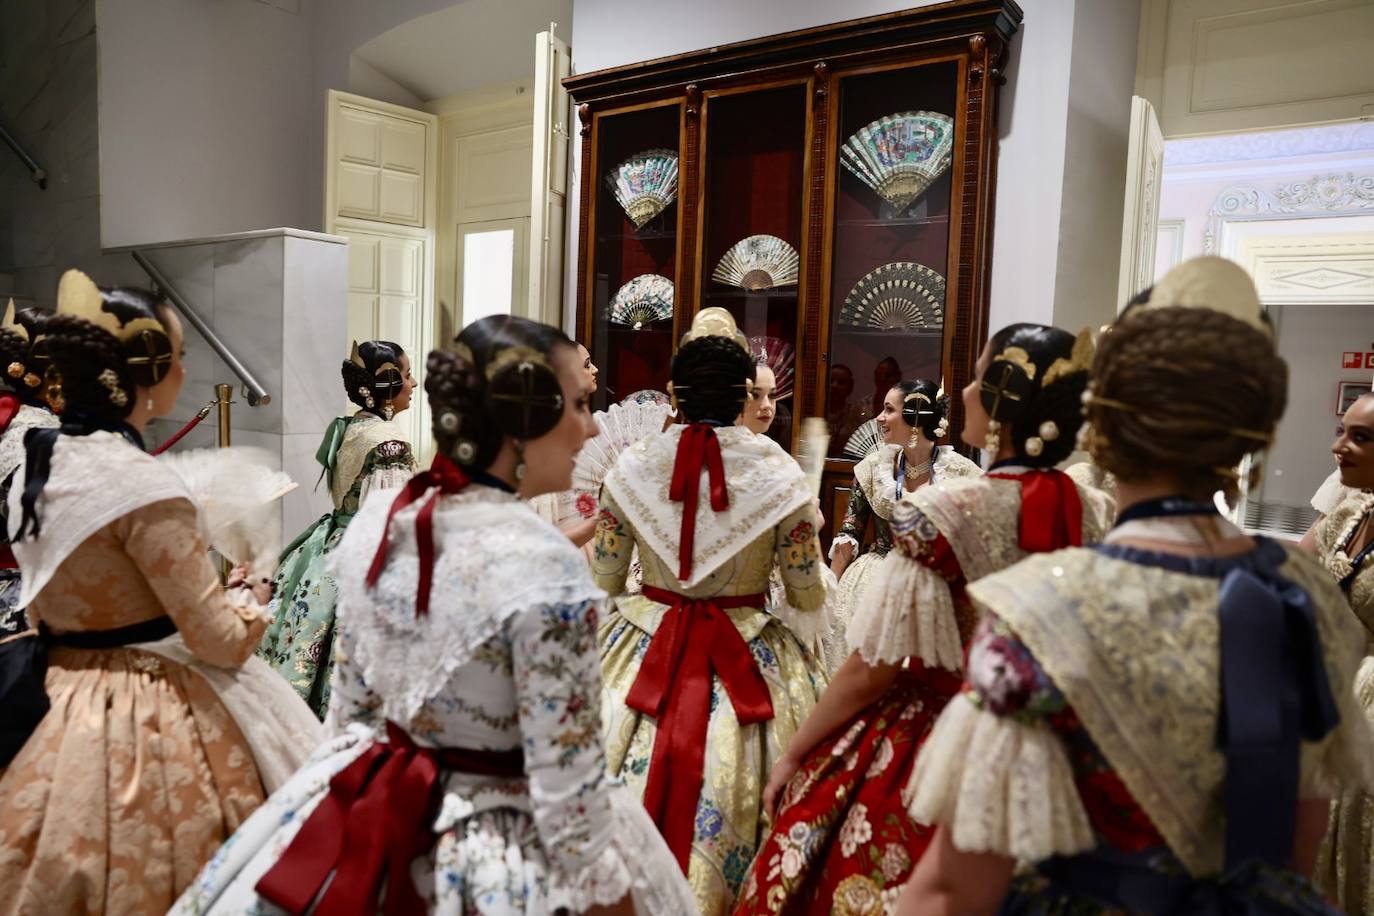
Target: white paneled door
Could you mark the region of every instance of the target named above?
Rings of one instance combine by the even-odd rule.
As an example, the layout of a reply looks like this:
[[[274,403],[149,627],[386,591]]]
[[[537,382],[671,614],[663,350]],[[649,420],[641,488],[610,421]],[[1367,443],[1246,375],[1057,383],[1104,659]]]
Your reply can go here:
[[[435,344],[436,319],[433,277],[437,190],[437,119],[431,114],[341,92],[329,92],[325,229],[349,238],[348,333],[353,340],[382,339],[399,343],[410,356],[413,372],[423,385],[424,357]],[[431,442],[428,414],[421,389],[416,392],[411,410],[400,417],[421,460],[427,460]]]
[[[1132,101],[1124,207],[1122,240],[1117,307],[1120,311],[1134,295],[1153,284],[1156,265],[1156,247],[1159,230],[1159,208],[1162,186],[1164,159],[1164,140],[1153,107],[1146,99],[1136,96]]]
[[[563,296],[564,230],[567,198],[571,108],[569,95],[561,81],[570,74],[570,48],[557,37],[551,24],[550,30],[536,35],[533,128],[531,209],[528,269],[528,316],[559,327],[563,324],[562,303]]]

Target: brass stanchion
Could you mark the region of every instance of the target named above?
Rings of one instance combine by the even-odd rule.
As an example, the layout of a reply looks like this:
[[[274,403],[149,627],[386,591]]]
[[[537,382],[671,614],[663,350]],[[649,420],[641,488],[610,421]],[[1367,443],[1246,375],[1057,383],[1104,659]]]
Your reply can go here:
[[[231,411],[232,385],[220,383],[215,386],[217,398],[215,403],[218,410],[218,445],[221,449],[231,446]]]

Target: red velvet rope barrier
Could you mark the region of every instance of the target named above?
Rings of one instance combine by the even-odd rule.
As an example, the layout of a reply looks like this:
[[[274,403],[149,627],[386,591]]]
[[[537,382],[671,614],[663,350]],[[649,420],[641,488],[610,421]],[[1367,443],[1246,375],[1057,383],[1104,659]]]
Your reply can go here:
[[[210,414],[216,405],[213,401],[204,407],[186,424],[166,441],[161,444],[151,453],[155,456],[160,455],[174,446]]]

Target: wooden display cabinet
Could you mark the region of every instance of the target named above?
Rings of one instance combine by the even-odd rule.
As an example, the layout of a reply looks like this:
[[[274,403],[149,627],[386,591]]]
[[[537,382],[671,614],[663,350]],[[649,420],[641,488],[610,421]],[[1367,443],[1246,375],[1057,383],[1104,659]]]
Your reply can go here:
[[[962,424],[959,390],[968,383],[986,335],[996,153],[996,98],[1008,41],[1022,19],[1013,0],[957,0],[914,10],[861,19],[570,77],[564,81],[578,107],[582,144],[576,331],[602,371],[597,409],[645,388],[665,389],[673,347],[700,308],[723,305],[762,348],[793,357],[792,395],[781,403],[771,435],[795,451],[801,416],[825,416],[833,430],[822,499],[827,518],[826,539],[846,503],[853,461],[844,451],[852,436],[863,438],[889,386],[904,377],[943,379],[952,399],[952,444]],[[652,151],[677,157],[677,193],[663,210],[636,226],[606,177],[630,157]],[[947,162],[916,195],[888,168],[868,168],[844,152],[849,139],[880,124],[867,148],[881,157],[904,153]],[[751,236],[767,236],[763,271],[717,271],[728,251]],[[646,274],[664,278],[638,281],[658,291],[649,320],[627,321],[625,284]],[[662,302],[671,286],[671,316]]]

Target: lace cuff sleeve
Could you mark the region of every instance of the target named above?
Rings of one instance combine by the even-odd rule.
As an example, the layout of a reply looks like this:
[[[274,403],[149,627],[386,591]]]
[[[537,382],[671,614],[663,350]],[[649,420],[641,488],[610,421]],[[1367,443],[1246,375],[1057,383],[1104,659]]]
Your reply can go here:
[[[948,542],[924,513],[913,504],[902,502],[894,508],[892,528],[896,546],[874,571],[860,608],[856,611],[847,631],[848,644],[869,664],[896,664],[909,657],[920,659],[923,664],[955,671],[962,670],[962,645],[952,589],[962,587],[964,579],[960,564]]]

